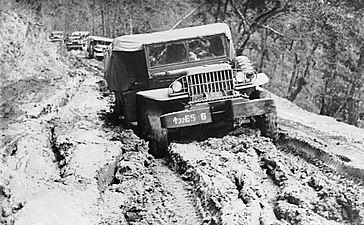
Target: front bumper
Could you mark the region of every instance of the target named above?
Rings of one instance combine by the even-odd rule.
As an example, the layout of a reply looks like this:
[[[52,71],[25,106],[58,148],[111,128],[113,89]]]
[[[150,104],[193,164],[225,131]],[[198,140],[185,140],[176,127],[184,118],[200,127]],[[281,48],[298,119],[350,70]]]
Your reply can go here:
[[[197,104],[189,109],[184,110],[165,114],[161,116],[161,123],[163,128],[171,129],[176,128],[186,127],[195,125],[215,122],[219,121],[214,121],[215,115],[223,115],[224,119],[230,120],[234,120],[240,118],[248,118],[253,116],[257,116],[265,114],[272,112],[275,108],[274,100],[270,98],[264,99],[260,99],[250,100],[242,98],[231,99],[222,101]]]
[[[83,47],[83,45],[81,44],[71,43],[73,44],[66,44],[68,48],[75,48],[82,49]]]
[[[54,42],[59,42],[64,40],[61,38],[51,38],[51,41]]]
[[[94,51],[94,56],[97,57],[104,57],[104,53],[99,51]]]

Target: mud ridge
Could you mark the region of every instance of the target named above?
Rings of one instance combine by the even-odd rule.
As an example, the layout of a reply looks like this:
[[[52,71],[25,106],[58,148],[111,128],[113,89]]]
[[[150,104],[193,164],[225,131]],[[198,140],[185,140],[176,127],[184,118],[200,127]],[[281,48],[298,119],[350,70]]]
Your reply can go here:
[[[297,154],[279,149],[268,139],[256,134],[252,131],[243,134],[231,136],[227,135],[221,138],[211,138],[201,142],[179,143],[172,143],[169,150],[169,157],[171,167],[176,169],[184,179],[191,181],[204,211],[209,219],[207,223],[214,224],[319,224],[360,224],[364,221],[363,208],[363,188],[349,177],[341,176],[330,167],[320,164],[313,160],[308,160]]]
[[[183,179],[192,183],[195,188],[193,193],[199,198],[195,200],[195,204],[202,208],[200,211],[203,216],[203,222],[207,224],[221,224],[222,222],[221,218],[222,212],[220,211],[221,207],[220,205],[212,195],[208,191],[208,184],[204,181],[203,177],[200,172],[192,165],[187,161],[183,159],[181,155],[174,152],[169,152],[167,159],[171,168],[180,174]]]
[[[339,173],[344,176],[347,175],[351,176],[354,179],[356,179],[363,184],[364,182],[364,170],[347,164],[348,160],[338,156],[336,156],[309,142],[309,141],[298,138],[292,137],[286,134],[281,134],[276,144],[277,148],[281,150],[298,156],[306,160],[310,163],[320,168],[328,173],[338,174]]]
[[[54,164],[55,163],[56,163],[59,170],[59,173],[61,178],[65,178],[67,175],[65,170],[63,169],[66,167],[67,163],[72,155],[73,149],[73,144],[69,142],[59,142],[56,132],[56,125],[51,125],[49,129],[50,129],[50,137],[49,135],[50,146],[55,158]]]
[[[172,144],[169,157],[173,167],[186,179],[192,182],[195,188],[195,192],[206,215],[204,221],[210,224],[255,224],[259,223],[264,224],[268,221],[274,222],[276,220],[272,209],[264,198],[265,194],[259,186],[260,181],[268,187],[275,184],[263,181],[270,178],[264,175],[264,168],[258,165],[258,158],[253,149],[248,150],[244,147],[245,143],[238,141],[231,137],[225,137],[221,139],[212,138],[200,143],[182,144]],[[245,159],[244,155],[244,151],[248,151],[248,155]],[[273,200],[274,196],[267,198]]]

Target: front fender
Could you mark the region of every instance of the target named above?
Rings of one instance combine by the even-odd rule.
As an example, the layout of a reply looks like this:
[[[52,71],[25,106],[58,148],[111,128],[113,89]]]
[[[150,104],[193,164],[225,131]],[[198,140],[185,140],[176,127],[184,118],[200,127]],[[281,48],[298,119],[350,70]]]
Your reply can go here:
[[[168,88],[159,88],[161,89],[156,89],[141,91],[137,92],[137,95],[143,96],[145,98],[157,101],[168,101],[180,99],[188,98],[188,94],[184,94],[184,95],[170,97],[168,93]]]
[[[248,88],[260,86],[265,84],[269,82],[269,80],[268,76],[264,73],[259,73],[258,72],[257,77],[253,82],[248,84],[237,85],[236,84],[235,89],[239,90]]]

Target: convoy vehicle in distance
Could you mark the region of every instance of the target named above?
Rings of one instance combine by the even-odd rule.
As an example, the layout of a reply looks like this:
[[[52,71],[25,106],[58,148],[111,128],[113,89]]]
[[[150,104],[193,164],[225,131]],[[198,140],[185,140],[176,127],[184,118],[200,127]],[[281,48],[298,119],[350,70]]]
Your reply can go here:
[[[89,36],[89,32],[87,31],[75,31],[68,35],[65,41],[66,43],[66,47],[68,51],[73,50],[81,50],[83,49],[85,45],[85,41],[88,36]]]
[[[102,37],[96,36],[89,36],[86,40],[86,48],[85,50],[86,58],[95,58],[99,60],[100,60],[104,58],[105,51],[112,42],[114,40],[111,38]]]
[[[122,36],[114,39],[105,59],[105,76],[109,89],[115,93],[116,101],[116,109],[125,119],[125,124],[137,124],[140,136],[149,142],[149,151],[158,158],[165,155],[171,133],[179,132],[184,129],[192,130],[211,126],[223,122],[232,127],[236,124],[252,123],[261,130],[262,135],[275,139],[277,135],[277,115],[274,101],[260,86],[268,82],[269,78],[263,73],[256,73],[248,57],[235,55],[231,33],[227,24],[221,23],[151,33]]]
[[[63,31],[52,31],[49,37],[52,42],[63,42],[64,38],[64,36]]]

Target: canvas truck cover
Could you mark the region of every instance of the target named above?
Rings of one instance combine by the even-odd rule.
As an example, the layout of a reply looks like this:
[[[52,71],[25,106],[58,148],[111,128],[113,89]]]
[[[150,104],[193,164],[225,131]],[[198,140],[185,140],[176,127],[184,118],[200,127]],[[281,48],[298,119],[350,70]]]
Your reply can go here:
[[[125,52],[121,51],[117,52],[113,52],[110,45],[104,61],[104,71],[105,77],[109,90],[116,92],[122,92],[126,91],[136,82],[142,82],[148,80],[147,66],[144,51],[142,50],[131,52]]]
[[[143,34],[127,35],[115,38],[105,58],[105,76],[108,86],[111,91],[127,91],[135,82],[148,79],[148,74],[144,50],[144,46],[150,44],[166,42],[212,35],[219,34],[225,34],[228,40],[230,47],[231,59],[233,56],[233,46],[230,29],[227,24],[221,23],[212,24],[164,31]]]
[[[111,38],[97,36],[89,36],[89,39],[91,39],[99,41],[110,42],[110,43],[114,40]]]
[[[71,33],[71,36],[86,36],[91,32],[85,31],[75,31]]]
[[[229,28],[227,24],[221,23],[216,23],[214,24],[204,25],[200,26],[170,30],[151,33],[139,34],[131,35],[127,35],[115,38],[113,45],[113,51],[135,51],[142,50],[144,45],[164,42],[191,38],[211,35],[224,33],[231,43],[231,33]]]

